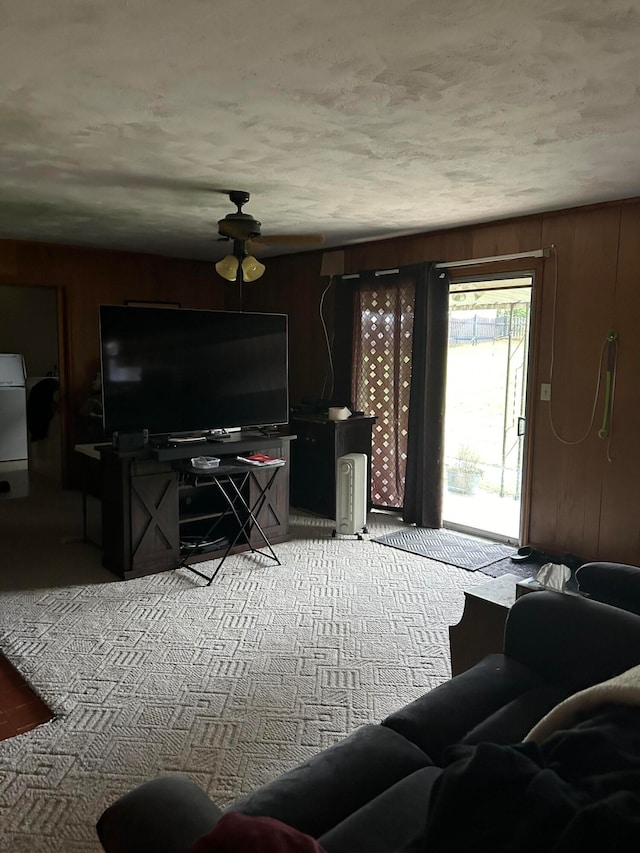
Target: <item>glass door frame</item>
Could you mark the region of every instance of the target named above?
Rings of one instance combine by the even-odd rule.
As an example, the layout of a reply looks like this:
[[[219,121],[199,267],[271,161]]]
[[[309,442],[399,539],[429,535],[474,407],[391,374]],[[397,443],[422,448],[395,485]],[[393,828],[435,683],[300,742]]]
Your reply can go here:
[[[460,285],[485,282],[505,282],[497,287],[486,286],[486,290],[509,289],[508,279],[530,278],[530,284],[520,286],[530,288],[530,305],[526,359],[528,364],[524,380],[524,406],[525,428],[521,456],[519,531],[519,539],[515,544],[525,544],[528,540],[528,533],[530,502],[532,452],[532,438],[534,423],[533,389],[537,386],[538,356],[538,347],[534,345],[539,324],[540,304],[537,283],[542,279],[543,265],[537,262],[532,265],[530,260],[520,269],[513,269],[520,265],[510,262],[508,270],[487,272],[486,267],[476,274],[470,274],[467,268],[464,275],[451,278],[450,285]],[[485,531],[453,522],[446,525],[443,519],[443,526],[477,535],[485,535],[497,540],[515,543],[513,538],[489,531]],[[499,264],[503,269],[506,264]],[[443,489],[446,487],[443,479]]]

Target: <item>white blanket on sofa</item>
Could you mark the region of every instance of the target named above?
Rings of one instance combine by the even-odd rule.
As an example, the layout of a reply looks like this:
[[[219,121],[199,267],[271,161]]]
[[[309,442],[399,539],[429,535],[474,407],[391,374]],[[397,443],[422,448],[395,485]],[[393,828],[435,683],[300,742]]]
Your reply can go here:
[[[578,716],[584,712],[606,704],[640,705],[640,664],[617,676],[576,693],[559,703],[538,722],[523,740],[540,743],[556,730],[568,728],[575,723]]]

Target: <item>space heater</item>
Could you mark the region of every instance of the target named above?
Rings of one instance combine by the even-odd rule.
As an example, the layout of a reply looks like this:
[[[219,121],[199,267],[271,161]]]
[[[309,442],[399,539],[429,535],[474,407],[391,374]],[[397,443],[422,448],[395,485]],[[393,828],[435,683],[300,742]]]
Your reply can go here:
[[[348,535],[354,535],[361,539],[361,532],[368,532],[366,527],[368,498],[367,493],[367,455],[363,453],[349,453],[338,458],[336,469],[336,529],[333,534]]]

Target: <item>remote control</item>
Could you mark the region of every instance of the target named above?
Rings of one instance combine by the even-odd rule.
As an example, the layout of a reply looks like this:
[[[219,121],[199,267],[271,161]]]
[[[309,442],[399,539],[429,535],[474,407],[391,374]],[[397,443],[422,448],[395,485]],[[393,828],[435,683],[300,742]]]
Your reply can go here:
[[[196,443],[201,443],[206,442],[206,437],[202,436],[196,436],[192,437],[179,437],[171,438],[170,441],[171,444]]]

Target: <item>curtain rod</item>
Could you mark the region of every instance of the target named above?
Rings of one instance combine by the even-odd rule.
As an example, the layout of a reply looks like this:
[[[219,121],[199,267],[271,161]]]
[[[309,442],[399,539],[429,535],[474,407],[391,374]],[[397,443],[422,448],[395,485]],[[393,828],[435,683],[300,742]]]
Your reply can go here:
[[[377,270],[372,273],[377,277],[387,275],[398,274],[401,270],[398,268],[391,268],[393,269]],[[360,273],[354,273],[352,274],[344,274],[340,277],[344,280],[355,279],[360,277]]]
[[[507,261],[528,258],[534,258],[549,257],[550,251],[548,247],[527,252],[487,257],[449,262],[439,262],[434,265],[436,269],[450,269],[458,267],[471,266],[491,262]]]
[[[485,263],[515,260],[529,258],[547,258],[550,254],[550,247],[525,252],[479,258],[447,262],[439,262],[433,265],[435,269],[449,269],[458,267],[471,266]],[[374,271],[374,276],[379,276],[398,273],[399,268],[384,270]],[[344,274],[340,276],[343,280],[359,278],[361,273],[354,273],[350,274]]]

